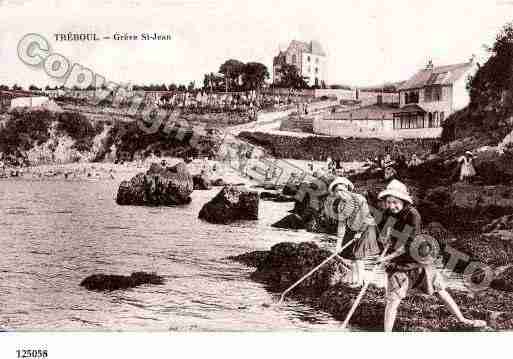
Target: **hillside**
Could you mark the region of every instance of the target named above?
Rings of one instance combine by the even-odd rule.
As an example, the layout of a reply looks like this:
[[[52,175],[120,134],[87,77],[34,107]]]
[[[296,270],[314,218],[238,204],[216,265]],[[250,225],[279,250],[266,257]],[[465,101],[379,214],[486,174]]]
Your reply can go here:
[[[493,46],[488,48],[490,56],[487,62],[482,65],[478,64],[478,70],[469,80],[467,85],[470,95],[470,105],[448,117],[443,126],[442,141],[447,142],[468,137],[473,137],[497,144],[509,133],[513,130],[513,23],[508,23],[499,33]]]
[[[164,122],[155,133],[149,134],[141,130],[137,120],[118,119],[112,116],[105,116],[100,120],[92,120],[82,113],[69,111],[59,112],[52,112],[44,109],[14,110],[7,114],[3,114],[0,126],[0,158],[9,165],[37,165],[59,163],[113,161],[142,159],[152,154],[165,156],[212,155],[219,138],[214,130],[200,137],[194,147],[188,143],[192,133],[191,127],[186,129],[183,136],[176,136],[180,125],[170,122]]]

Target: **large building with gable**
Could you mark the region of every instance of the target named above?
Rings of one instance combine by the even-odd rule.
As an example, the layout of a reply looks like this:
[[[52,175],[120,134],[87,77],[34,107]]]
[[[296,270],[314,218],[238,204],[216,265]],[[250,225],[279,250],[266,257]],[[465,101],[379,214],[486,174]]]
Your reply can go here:
[[[273,80],[275,83],[280,81],[279,69],[284,63],[294,65],[298,68],[299,73],[305,80],[309,86],[317,86],[321,87],[323,84],[327,84],[326,58],[327,58],[326,54],[318,41],[302,42],[293,39],[285,51],[280,51],[278,55],[273,60]]]
[[[427,128],[437,128],[441,126],[447,117],[456,111],[468,105],[470,99],[466,84],[468,77],[476,72],[476,65],[473,57],[467,62],[443,66],[434,66],[431,60],[425,68],[420,70],[406,81],[398,88],[399,94],[399,109],[394,115],[394,129]]]

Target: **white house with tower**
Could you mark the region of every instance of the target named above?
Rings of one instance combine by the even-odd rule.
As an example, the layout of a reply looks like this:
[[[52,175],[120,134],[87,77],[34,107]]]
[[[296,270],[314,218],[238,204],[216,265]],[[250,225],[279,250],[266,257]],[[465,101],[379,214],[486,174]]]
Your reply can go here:
[[[326,60],[327,56],[319,42],[314,40],[307,42],[292,40],[286,50],[280,52],[273,60],[273,82],[279,82],[280,78],[279,70],[284,63],[296,66],[300,75],[305,79],[309,86],[320,86],[327,83],[327,73],[326,68],[327,64]]]

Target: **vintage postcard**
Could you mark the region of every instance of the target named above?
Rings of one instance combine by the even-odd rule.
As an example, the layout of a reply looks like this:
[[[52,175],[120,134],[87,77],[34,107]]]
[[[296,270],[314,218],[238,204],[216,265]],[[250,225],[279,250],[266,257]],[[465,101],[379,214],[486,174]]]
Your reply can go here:
[[[25,332],[328,332],[511,331],[513,324],[513,2],[383,1],[249,1],[221,0],[189,1],[46,1],[0,0],[0,267],[0,336]],[[19,347],[13,357],[52,358],[45,347]]]

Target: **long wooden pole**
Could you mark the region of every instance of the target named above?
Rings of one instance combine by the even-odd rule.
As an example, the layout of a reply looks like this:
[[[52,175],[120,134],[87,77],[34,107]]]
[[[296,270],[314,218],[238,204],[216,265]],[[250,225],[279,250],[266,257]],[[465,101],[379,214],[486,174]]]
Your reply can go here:
[[[365,283],[348,313],[342,325],[342,329],[346,328],[351,318],[364,295],[370,283],[371,282],[367,281]],[[383,259],[386,253],[390,246],[390,242],[388,242],[380,256],[378,260],[379,261]],[[376,265],[371,272],[372,275],[375,272],[378,267],[378,265]]]
[[[285,295],[293,289],[325,264],[335,257],[346,248],[353,242],[357,239],[353,238],[347,243],[339,250],[337,250],[318,265],[302,277],[296,282],[282,293],[279,303],[280,304],[283,302]]]

